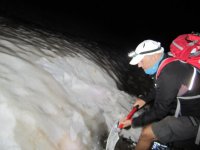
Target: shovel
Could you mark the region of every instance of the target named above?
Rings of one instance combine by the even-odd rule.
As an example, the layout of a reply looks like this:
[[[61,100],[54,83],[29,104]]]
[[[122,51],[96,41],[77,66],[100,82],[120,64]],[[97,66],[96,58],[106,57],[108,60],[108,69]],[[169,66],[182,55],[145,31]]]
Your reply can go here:
[[[121,130],[122,128],[123,130],[123,124],[119,124],[119,121],[116,121],[114,124],[114,125],[111,130],[109,134],[107,139],[106,150],[114,150],[117,142],[118,142],[119,138],[119,134]],[[131,119],[135,112],[139,109],[139,105],[136,105],[136,106],[132,108],[132,109],[127,116],[126,119],[127,120]]]

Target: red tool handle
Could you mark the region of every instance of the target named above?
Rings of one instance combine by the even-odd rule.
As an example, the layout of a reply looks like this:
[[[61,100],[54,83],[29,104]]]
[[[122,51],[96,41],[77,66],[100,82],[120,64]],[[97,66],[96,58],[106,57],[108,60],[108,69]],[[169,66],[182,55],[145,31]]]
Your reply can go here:
[[[134,114],[139,108],[139,105],[136,105],[136,106],[132,108],[132,109],[127,116],[126,119],[127,120],[131,119],[131,118]],[[122,129],[124,125],[125,124],[119,124],[118,128]]]

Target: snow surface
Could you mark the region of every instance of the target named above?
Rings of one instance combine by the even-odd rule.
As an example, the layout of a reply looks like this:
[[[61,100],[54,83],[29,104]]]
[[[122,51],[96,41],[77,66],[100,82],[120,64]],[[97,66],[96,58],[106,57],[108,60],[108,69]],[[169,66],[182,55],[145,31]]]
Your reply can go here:
[[[0,149],[3,150],[98,150],[103,148],[101,141],[110,130],[114,122],[127,114],[131,107],[134,98],[125,92],[118,89],[116,83],[117,77],[111,69],[112,78],[104,68],[95,63],[92,52],[88,50],[80,44],[56,35],[40,30],[34,30],[18,25],[10,25],[1,21],[0,28],[0,121]],[[94,55],[98,57],[104,57],[103,56]]]

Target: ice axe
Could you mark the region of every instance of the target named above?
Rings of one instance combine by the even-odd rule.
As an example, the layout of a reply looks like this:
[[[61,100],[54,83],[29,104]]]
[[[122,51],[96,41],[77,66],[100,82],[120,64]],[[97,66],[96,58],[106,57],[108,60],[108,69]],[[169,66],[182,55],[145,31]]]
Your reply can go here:
[[[115,125],[112,127],[107,139],[106,148],[106,150],[114,150],[117,142],[118,142],[119,138],[119,134],[121,130],[122,128],[123,130],[123,124],[119,124],[119,121],[117,121],[113,124]],[[135,112],[139,109],[139,105],[136,105],[136,107],[135,105],[126,117],[126,121],[127,120],[131,119]]]

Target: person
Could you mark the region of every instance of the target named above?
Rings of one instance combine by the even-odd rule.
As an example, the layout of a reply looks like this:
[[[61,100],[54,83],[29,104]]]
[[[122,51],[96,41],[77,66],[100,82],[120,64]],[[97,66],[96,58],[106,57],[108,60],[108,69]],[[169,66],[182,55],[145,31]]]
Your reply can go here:
[[[129,57],[131,57],[130,65],[136,65],[142,68],[146,74],[150,75],[154,81],[154,85],[150,90],[148,94],[137,97],[133,105],[134,106],[139,105],[139,109],[149,104],[150,107],[138,116],[126,121],[126,118],[122,118],[118,124],[123,124],[124,128],[131,126],[132,127],[142,127],[142,130],[139,139],[135,148],[137,150],[146,150],[150,149],[154,141],[158,141],[161,143],[165,144],[176,141],[182,141],[194,138],[196,139],[199,128],[200,108],[200,74],[190,65],[181,61],[175,61],[170,63],[163,68],[158,78],[155,78],[159,66],[165,58],[170,56],[164,52],[164,48],[162,47],[160,42],[149,39],[142,41],[136,48],[135,51],[129,52]],[[179,112],[177,107],[179,102],[176,97],[186,97],[186,100],[181,103],[181,109],[179,115],[175,117],[175,113]]]

